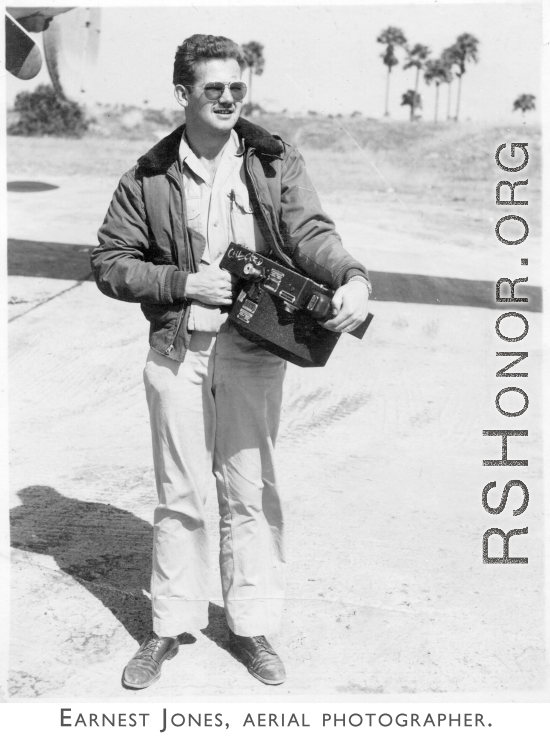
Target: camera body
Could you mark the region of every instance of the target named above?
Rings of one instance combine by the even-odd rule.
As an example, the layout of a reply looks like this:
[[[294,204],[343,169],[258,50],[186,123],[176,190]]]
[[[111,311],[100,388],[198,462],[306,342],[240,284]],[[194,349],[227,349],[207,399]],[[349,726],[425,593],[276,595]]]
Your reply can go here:
[[[341,334],[326,329],[317,321],[331,318],[331,301],[334,291],[273,260],[234,243],[230,244],[220,263],[220,267],[242,279],[239,292],[229,314],[229,320],[243,336],[273,353],[297,365],[304,367],[324,367]],[[362,338],[373,316],[369,313],[366,319],[351,335]]]

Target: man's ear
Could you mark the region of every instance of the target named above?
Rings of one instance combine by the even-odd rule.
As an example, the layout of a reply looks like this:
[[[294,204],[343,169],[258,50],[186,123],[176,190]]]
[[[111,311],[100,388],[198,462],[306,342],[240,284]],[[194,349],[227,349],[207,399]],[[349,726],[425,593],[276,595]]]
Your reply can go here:
[[[174,87],[174,95],[179,105],[185,108],[188,104],[188,90],[184,85],[179,84]]]

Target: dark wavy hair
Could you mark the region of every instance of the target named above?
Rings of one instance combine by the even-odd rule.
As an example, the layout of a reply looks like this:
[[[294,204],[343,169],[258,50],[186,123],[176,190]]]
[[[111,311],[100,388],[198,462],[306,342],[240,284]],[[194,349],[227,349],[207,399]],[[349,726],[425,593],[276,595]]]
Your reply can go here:
[[[225,37],[202,34],[194,34],[185,40],[177,49],[174,62],[173,79],[173,85],[192,85],[196,82],[195,69],[197,63],[214,59],[236,59],[242,71],[247,64],[241,47],[231,40]]]

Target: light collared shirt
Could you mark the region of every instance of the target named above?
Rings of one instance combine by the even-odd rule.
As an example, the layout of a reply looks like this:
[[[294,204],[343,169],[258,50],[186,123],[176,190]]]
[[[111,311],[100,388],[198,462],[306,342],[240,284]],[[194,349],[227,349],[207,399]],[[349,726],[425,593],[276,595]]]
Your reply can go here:
[[[251,250],[265,251],[265,243],[253,214],[245,181],[244,160],[244,147],[233,129],[223,151],[213,180],[204,166],[191,149],[184,132],[181,139],[179,154],[183,175],[183,181],[186,203],[188,226],[202,235],[206,243],[198,270],[204,270],[226,251],[231,240]],[[228,317],[227,313],[222,313],[220,308],[193,300],[190,312],[188,326],[189,330],[217,332]]]

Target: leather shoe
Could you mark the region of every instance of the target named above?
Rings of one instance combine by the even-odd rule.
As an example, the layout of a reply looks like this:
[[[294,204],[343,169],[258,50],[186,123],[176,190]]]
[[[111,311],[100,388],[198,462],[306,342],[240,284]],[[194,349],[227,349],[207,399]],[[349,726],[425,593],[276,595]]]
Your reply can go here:
[[[162,662],[171,659],[179,652],[179,639],[170,637],[158,637],[155,633],[151,632],[132,659],[128,663],[123,671],[122,682],[126,687],[137,689],[145,688],[153,684],[160,678]]]
[[[279,685],[283,683],[286,677],[284,666],[280,658],[264,636],[249,637],[239,636],[229,630],[229,642],[230,646],[245,664],[252,675],[263,683],[269,685]]]

